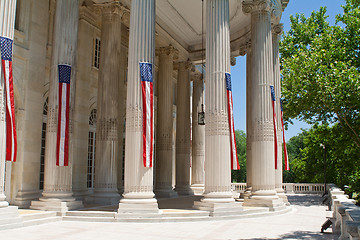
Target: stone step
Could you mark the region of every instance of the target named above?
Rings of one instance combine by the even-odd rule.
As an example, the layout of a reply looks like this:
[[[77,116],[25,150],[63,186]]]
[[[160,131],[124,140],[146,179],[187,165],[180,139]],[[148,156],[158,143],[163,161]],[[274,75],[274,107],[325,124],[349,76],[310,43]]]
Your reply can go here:
[[[98,211],[67,211],[65,214],[65,216],[74,217],[106,217],[115,218],[116,214],[116,212],[112,212]]]
[[[3,230],[18,228],[23,227],[23,223],[21,222],[18,222],[14,223],[7,224],[1,225],[0,223],[0,231]]]
[[[116,221],[118,220],[113,217],[98,217],[80,216],[63,216],[63,221],[71,221],[88,222],[118,222]]]
[[[29,221],[39,219],[43,219],[47,218],[56,217],[56,212],[51,211],[47,212],[43,211],[34,211],[28,210],[28,212],[24,212],[20,210],[21,218],[22,216],[23,221]]]
[[[178,210],[180,211],[174,210],[169,210],[163,209],[165,210],[161,210],[161,214],[162,218],[180,217],[196,217],[209,216],[209,212],[208,211],[192,210]]]
[[[134,222],[149,223],[168,222],[184,222],[203,221],[207,221],[213,219],[208,216],[195,216],[191,217],[168,217],[148,218],[118,218],[117,221],[120,222]]]
[[[59,217],[55,216],[53,217],[37,218],[25,221],[24,221],[23,225],[24,227],[27,226],[31,226],[38,225],[46,223],[55,222],[61,221],[62,219],[62,217]]]
[[[0,227],[1,229],[3,225],[12,224],[22,222],[22,220],[20,216],[15,216],[17,217],[5,217],[0,219]]]

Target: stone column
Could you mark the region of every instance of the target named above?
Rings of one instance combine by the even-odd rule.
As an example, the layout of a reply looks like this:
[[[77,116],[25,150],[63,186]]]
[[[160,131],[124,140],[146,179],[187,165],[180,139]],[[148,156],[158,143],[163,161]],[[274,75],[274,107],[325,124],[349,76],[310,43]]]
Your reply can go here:
[[[270,14],[271,10],[271,4],[270,0],[243,1],[243,11],[247,14],[251,14],[251,52],[249,60],[250,67],[249,71],[251,80],[249,78],[250,87],[247,91],[249,95],[247,99],[251,105],[247,113],[247,120],[249,124],[247,127],[247,139],[248,149],[251,149],[251,154],[247,156],[248,160],[251,164],[247,170],[251,177],[251,194],[250,199],[245,199],[245,205],[274,207],[275,203],[274,201],[278,199],[275,189],[275,171],[274,148],[274,132],[272,118],[272,111],[270,89],[270,85],[273,85],[273,57]]]
[[[32,201],[30,208],[35,209],[57,211],[63,212],[69,210],[82,207],[82,201],[75,201],[72,191],[72,165],[73,159],[70,157],[74,155],[72,153],[73,144],[71,140],[72,134],[72,111],[73,113],[76,74],[75,61],[77,45],[78,22],[79,4],[77,0],[58,0],[56,3],[56,9],[54,25],[53,50],[52,54],[51,67],[49,91],[49,98],[47,127],[46,138],[45,163],[45,170],[44,189],[40,201]],[[58,64],[66,64],[71,66],[70,91],[70,101],[69,150],[69,162],[68,166],[56,166],[56,148],[58,120],[58,88],[59,84],[58,69]]]
[[[157,113],[156,136],[156,176],[155,193],[157,197],[174,197],[178,194],[173,190],[172,183],[172,166],[173,150],[172,146],[173,142],[173,72],[173,61],[177,58],[178,52],[174,47],[170,46],[166,47],[162,47],[156,51],[159,57],[158,70],[159,68],[157,86]]]
[[[274,84],[276,101],[277,131],[278,157],[277,155],[277,169],[275,169],[275,189],[279,197],[283,199],[287,203],[287,198],[282,187],[283,181],[283,164],[282,155],[283,151],[282,140],[282,135],[281,112],[281,108],[280,104],[281,92],[280,72],[279,45],[280,37],[283,31],[283,24],[279,24],[272,26],[272,38],[274,70]]]
[[[206,21],[207,23],[206,30],[206,91],[205,95],[206,101],[205,149],[205,190],[203,202],[234,202],[231,191],[230,145],[230,137],[228,121],[225,73],[230,73],[230,40],[229,17],[229,0],[208,0],[206,6]]]
[[[176,106],[177,106],[176,119],[176,180],[175,191],[180,195],[193,195],[193,191],[190,187],[190,160],[191,162],[190,153],[191,128],[190,123],[190,71],[192,68],[191,62],[179,62],[178,65],[177,95]]]
[[[154,197],[153,186],[153,168],[144,167],[143,163],[142,134],[142,115],[143,117],[140,75],[140,71],[139,62],[148,62],[153,64],[153,81],[155,69],[154,63],[155,43],[155,0],[132,0],[131,4],[130,23],[128,70],[127,96],[126,107],[126,131],[125,154],[125,174],[123,199],[120,200],[118,213],[122,214],[139,212],[138,213],[142,214],[151,212],[158,213],[157,201]]]
[[[122,7],[119,2],[113,2],[96,5],[101,13],[102,22],[101,37],[101,49],[98,86],[97,107],[96,149],[95,164],[95,184],[94,193],[89,200],[98,203],[111,205],[119,202],[120,196],[117,187],[117,172],[118,168],[120,151],[119,146],[119,134],[118,129],[120,124],[118,120],[119,98],[120,70],[119,68],[121,60],[121,23]]]
[[[205,154],[205,125],[198,125],[198,113],[202,110],[203,96],[203,83],[202,74],[195,74],[193,77],[193,85],[192,108],[192,152],[191,183],[192,183],[191,187],[196,195],[202,195],[204,191],[205,171],[204,172]]]
[[[5,207],[8,209],[9,204],[6,200],[4,185],[5,177],[5,166],[6,144],[6,117],[5,94],[5,85],[4,74],[5,68],[4,70],[1,64],[0,69],[0,210]],[[1,47],[6,44],[10,44],[13,50],[14,27],[15,17],[16,4],[16,0],[10,0],[8,1],[2,1],[0,5],[0,16],[2,20],[0,23],[0,27]],[[2,211],[0,211],[0,220],[1,216]],[[1,57],[3,55],[1,52]]]

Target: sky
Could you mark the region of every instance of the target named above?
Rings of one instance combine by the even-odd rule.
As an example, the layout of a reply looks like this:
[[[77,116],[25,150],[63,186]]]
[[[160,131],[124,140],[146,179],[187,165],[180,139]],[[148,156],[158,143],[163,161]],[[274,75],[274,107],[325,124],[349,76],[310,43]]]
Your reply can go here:
[[[235,66],[231,67],[233,100],[235,128],[246,132],[246,57],[237,57],[237,62]],[[327,7],[327,15],[329,16],[328,20],[332,26],[335,24],[335,15],[342,13],[342,9],[341,5],[345,5],[345,0],[291,0],[283,13],[281,21],[284,25],[284,33],[290,30],[290,16],[299,13],[303,13],[307,17],[309,17],[312,11],[318,11],[323,6]],[[311,127],[303,122],[293,119],[293,125],[289,124],[288,128],[285,132],[286,141],[301,132],[301,129],[308,129]]]

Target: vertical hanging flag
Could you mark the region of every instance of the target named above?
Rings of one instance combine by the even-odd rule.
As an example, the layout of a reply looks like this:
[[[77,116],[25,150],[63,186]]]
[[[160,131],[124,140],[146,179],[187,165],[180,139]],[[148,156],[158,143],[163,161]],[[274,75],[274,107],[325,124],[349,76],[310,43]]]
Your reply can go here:
[[[56,166],[68,166],[69,152],[69,109],[70,91],[71,65],[58,64],[59,84],[59,89],[58,118],[57,141],[57,150],[56,155],[57,153]]]
[[[143,161],[144,167],[152,167],[153,155],[153,140],[154,136],[153,131],[153,80],[152,67],[152,63],[140,62],[140,73],[142,92],[143,114]]]
[[[235,133],[234,128],[233,106],[233,102],[231,84],[231,74],[229,73],[225,73],[226,86],[227,92],[227,97],[228,117],[230,133],[230,142],[231,152],[230,150],[231,158],[231,169],[234,170],[239,170],[240,168],[238,161],[236,145]]]
[[[286,171],[290,170],[289,165],[287,151],[285,137],[285,131],[283,121],[283,113],[282,100],[280,99],[281,115],[281,120],[283,136],[283,141],[284,153],[285,169]]]
[[[6,160],[14,162],[16,161],[17,147],[17,142],[15,120],[14,93],[13,85],[12,64],[12,50],[13,40],[5,37],[0,37],[1,51],[1,59],[3,75],[4,75],[6,111]]]
[[[275,150],[275,169],[277,169],[277,157],[278,152],[277,143],[277,128],[276,117],[275,106],[276,100],[275,95],[274,86],[270,85],[271,93],[272,102],[273,114],[274,133],[274,140]]]

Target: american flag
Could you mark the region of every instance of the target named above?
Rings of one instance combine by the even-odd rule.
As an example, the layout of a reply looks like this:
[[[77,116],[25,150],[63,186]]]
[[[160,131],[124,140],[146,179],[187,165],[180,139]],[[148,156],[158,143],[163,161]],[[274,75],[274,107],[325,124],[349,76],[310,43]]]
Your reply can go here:
[[[227,93],[227,97],[228,117],[230,133],[230,144],[231,150],[230,148],[231,160],[231,169],[234,170],[239,170],[240,168],[238,161],[236,145],[235,132],[234,127],[233,106],[232,90],[231,83],[231,74],[229,73],[225,73],[226,85]]]
[[[286,171],[290,170],[289,165],[287,151],[285,137],[285,131],[283,121],[283,112],[282,101],[280,98],[281,114],[281,121],[282,125],[283,141],[284,153],[285,169]]]
[[[143,161],[144,167],[152,167],[153,157],[153,141],[154,137],[153,128],[153,82],[152,63],[140,62],[140,73],[142,92],[143,114]]]
[[[58,65],[59,83],[59,91],[58,118],[57,141],[57,152],[56,166],[68,166],[69,154],[69,109],[70,91],[71,65],[60,64]]]
[[[275,169],[277,169],[277,156],[278,152],[277,143],[277,128],[275,108],[276,99],[275,95],[274,86],[271,85],[270,87],[271,91],[272,104],[273,112],[273,116],[274,132],[275,154]]]
[[[16,161],[17,147],[17,142],[15,120],[14,93],[13,83],[12,66],[12,50],[13,40],[9,38],[4,37],[0,37],[1,51],[1,57],[2,69],[4,76],[5,89],[6,107],[6,160],[14,162]]]

